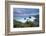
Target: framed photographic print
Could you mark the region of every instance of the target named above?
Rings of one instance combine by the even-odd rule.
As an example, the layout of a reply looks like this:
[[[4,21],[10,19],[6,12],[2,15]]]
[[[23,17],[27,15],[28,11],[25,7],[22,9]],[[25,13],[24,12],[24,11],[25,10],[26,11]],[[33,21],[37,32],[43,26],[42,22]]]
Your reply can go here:
[[[5,4],[6,4],[5,9],[6,7],[5,12],[6,10],[5,14],[5,18],[6,28],[6,32],[5,30],[6,34],[7,35],[11,35],[12,33],[12,35],[25,34],[31,34],[40,33],[44,33],[45,31],[45,4],[43,3],[37,3],[29,2],[25,2],[13,1],[6,1]]]

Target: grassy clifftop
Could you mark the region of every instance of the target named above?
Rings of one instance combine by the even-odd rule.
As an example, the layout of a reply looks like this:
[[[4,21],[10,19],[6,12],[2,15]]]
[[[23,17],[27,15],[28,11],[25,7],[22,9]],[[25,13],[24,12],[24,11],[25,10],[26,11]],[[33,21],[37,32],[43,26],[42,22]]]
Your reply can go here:
[[[14,28],[18,27],[16,28],[23,27],[34,27],[35,26],[33,22],[29,21],[27,21],[24,23],[14,20],[12,21],[14,21],[13,25],[14,23]]]

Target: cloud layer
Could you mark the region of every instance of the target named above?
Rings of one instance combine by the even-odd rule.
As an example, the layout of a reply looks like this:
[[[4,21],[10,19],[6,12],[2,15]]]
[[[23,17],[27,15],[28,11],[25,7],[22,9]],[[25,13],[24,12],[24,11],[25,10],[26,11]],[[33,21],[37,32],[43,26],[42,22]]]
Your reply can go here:
[[[26,16],[35,15],[39,14],[39,9],[35,9],[29,8],[14,8],[13,11],[14,16]]]
[[[33,14],[34,17],[34,15],[38,15],[39,13],[39,9],[34,9],[36,8],[32,9],[34,8],[13,8],[13,18],[19,21],[25,22],[26,20],[23,19],[25,18],[29,18],[30,15],[30,18]],[[34,18],[33,17],[30,19],[28,20],[34,21]]]

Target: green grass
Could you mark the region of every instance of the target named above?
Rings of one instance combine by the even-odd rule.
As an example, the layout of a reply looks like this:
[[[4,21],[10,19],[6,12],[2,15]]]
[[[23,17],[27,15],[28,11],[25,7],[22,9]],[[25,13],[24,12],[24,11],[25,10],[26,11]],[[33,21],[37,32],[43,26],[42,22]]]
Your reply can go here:
[[[13,22],[14,26],[13,24],[14,28],[18,27],[16,28],[23,27],[34,27],[35,26],[33,22],[29,21],[30,22],[27,21],[24,23],[14,20],[13,19],[14,24]]]

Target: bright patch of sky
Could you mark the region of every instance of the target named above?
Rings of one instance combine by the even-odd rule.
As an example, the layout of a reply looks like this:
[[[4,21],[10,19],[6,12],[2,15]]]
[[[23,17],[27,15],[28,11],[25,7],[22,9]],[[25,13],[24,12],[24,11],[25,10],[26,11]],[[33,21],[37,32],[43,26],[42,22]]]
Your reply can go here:
[[[39,13],[39,9],[33,8],[13,8],[13,18],[19,21],[22,21],[20,20],[24,21],[24,18],[28,18],[30,16],[34,15],[38,15]],[[34,18],[35,18],[35,17],[34,16]]]

